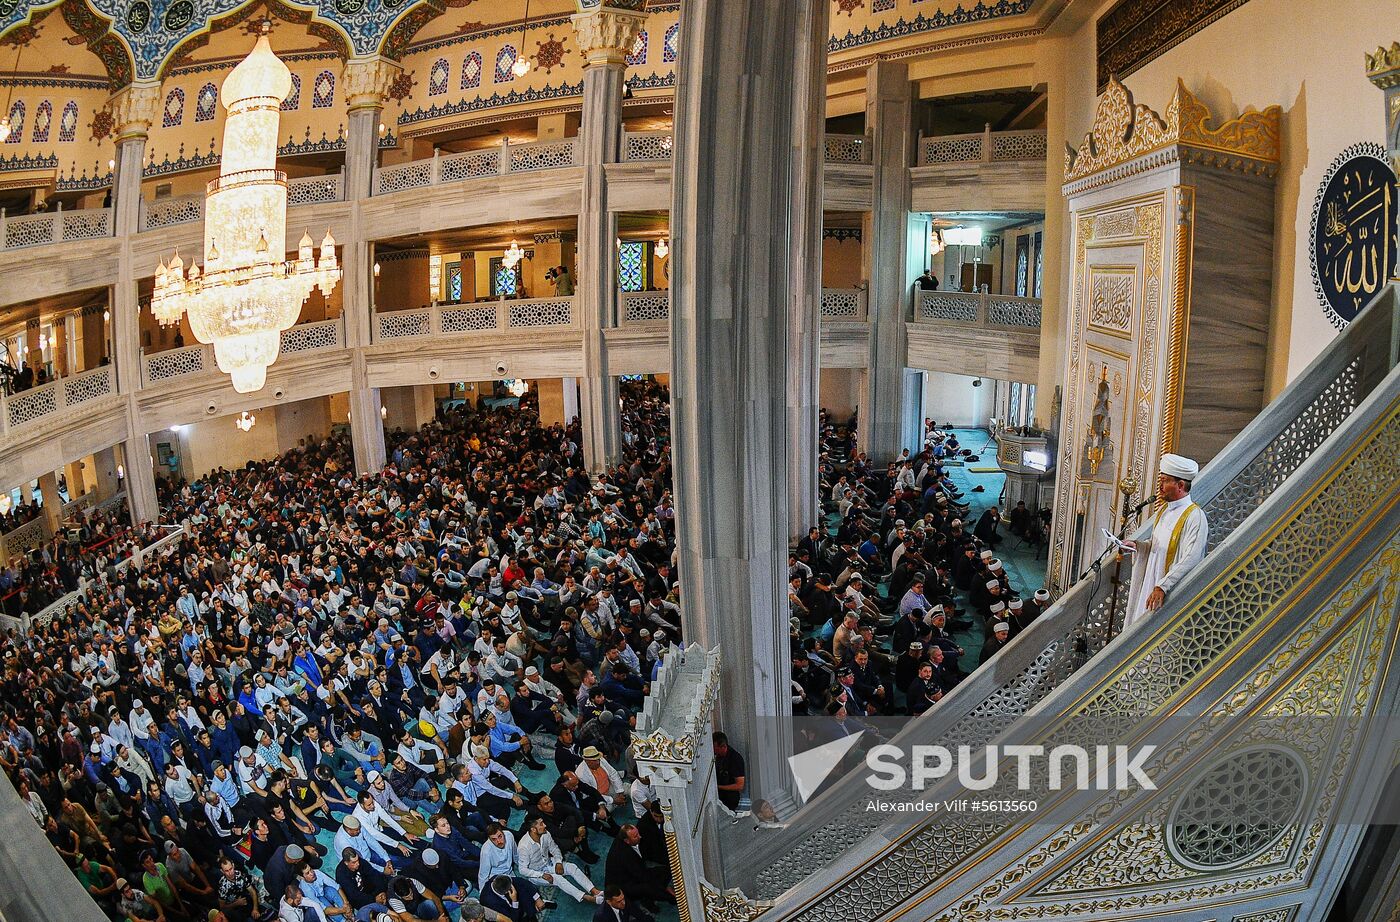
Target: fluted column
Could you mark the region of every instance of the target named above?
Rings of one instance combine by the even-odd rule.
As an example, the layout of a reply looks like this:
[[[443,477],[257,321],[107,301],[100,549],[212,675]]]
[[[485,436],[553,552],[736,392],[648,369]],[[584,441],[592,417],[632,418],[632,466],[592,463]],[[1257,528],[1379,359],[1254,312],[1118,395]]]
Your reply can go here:
[[[353,455],[357,475],[376,473],[385,465],[386,457],[380,389],[369,387],[361,347],[371,344],[373,303],[372,250],[361,216],[361,203],[370,196],[374,168],[377,163],[379,126],[390,85],[402,68],[381,56],[353,58],[345,64],[343,83],[348,109],[348,120],[345,171],[345,196],[350,205],[350,235],[342,248],[344,321],[347,345],[354,355],[349,403]]]
[[[810,203],[796,200],[795,190],[809,196],[818,191],[797,180],[792,157],[798,106],[810,97],[798,88],[813,74],[810,46],[826,40],[815,7],[826,0],[691,0],[685,10],[677,88],[672,219],[672,384],[674,476],[686,640],[722,648],[724,663],[717,720],[747,759],[749,796],[791,805],[793,788],[785,757],[791,752],[790,660],[785,592],[788,519],[787,378],[795,237],[792,214],[807,214]]]
[[[119,393],[134,395],[141,386],[140,306],[136,279],[154,272],[154,266],[136,265],[131,252],[131,238],[138,232],[141,208],[141,184],[148,133],[160,110],[160,85],[154,81],[129,85],[108,102],[116,133],[116,164],[113,182],[113,213],[115,233],[120,241],[118,280],[112,291],[112,355]],[[142,430],[134,400],[129,400],[127,409],[131,436],[123,445],[129,511],[134,524],[154,520],[159,514],[153,464],[146,435]]]
[[[800,43],[794,69],[798,79],[791,153],[794,195],[791,214],[793,235],[789,311],[791,353],[787,365],[788,535],[791,540],[801,539],[821,515],[818,472],[819,431],[820,317],[823,210],[824,135],[826,52],[824,43]],[[827,27],[827,4],[813,4],[811,29],[822,35]]]
[[[616,278],[614,244],[617,234],[616,215],[609,211],[605,164],[618,162],[621,136],[621,111],[625,58],[645,22],[645,14],[605,6],[572,16],[576,39],[585,60],[578,157],[583,171],[575,277],[575,307],[580,313],[584,334],[584,374],[579,378],[582,444],[586,465],[595,472],[616,461],[622,448],[618,383],[608,367],[605,330],[614,325]]]
[[[878,61],[867,68],[866,127],[872,136],[873,208],[865,217],[864,246],[865,277],[869,280],[869,359],[859,408],[858,443],[880,465],[894,458],[901,449],[904,368],[907,362],[907,337],[904,327],[910,304],[910,276],[908,263],[909,157],[912,148],[911,93],[907,63]]]

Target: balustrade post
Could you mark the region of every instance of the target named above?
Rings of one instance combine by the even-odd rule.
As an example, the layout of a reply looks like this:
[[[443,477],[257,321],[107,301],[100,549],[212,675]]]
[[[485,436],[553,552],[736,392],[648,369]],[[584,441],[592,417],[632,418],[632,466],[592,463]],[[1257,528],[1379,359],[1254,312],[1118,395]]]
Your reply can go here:
[[[503,136],[501,141],[498,166],[498,175],[506,175],[509,171],[509,164],[510,160],[509,151],[509,136]]]
[[[441,149],[435,146],[433,149],[432,162],[430,172],[430,185],[438,185],[442,183],[441,174]]]
[[[993,147],[991,123],[985,123],[982,137],[981,152],[981,158],[983,163],[992,161]]]

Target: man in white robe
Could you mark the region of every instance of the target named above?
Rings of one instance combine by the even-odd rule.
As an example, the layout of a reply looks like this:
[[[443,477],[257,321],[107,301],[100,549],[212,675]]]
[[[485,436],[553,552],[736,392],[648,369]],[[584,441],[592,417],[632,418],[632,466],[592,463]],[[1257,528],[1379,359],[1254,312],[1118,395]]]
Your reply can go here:
[[[1132,542],[1135,550],[1130,594],[1125,623],[1125,629],[1163,606],[1168,595],[1184,576],[1205,557],[1209,524],[1204,513],[1190,498],[1190,487],[1200,468],[1194,461],[1176,454],[1165,454],[1160,461],[1156,495],[1165,505],[1155,516],[1153,529],[1149,540]]]

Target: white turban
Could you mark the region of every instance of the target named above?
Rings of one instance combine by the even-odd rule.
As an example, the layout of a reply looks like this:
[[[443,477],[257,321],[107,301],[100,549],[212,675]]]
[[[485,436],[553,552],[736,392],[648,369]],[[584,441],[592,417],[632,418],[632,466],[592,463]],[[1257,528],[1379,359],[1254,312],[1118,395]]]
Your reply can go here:
[[[998,602],[990,606],[990,611],[994,614],[1000,613],[1006,609],[1004,603]]]
[[[1160,472],[1173,477],[1189,481],[1193,480],[1199,472],[1199,465],[1186,457],[1174,454],[1164,454],[1161,459],[1159,467]]]
[[[993,626],[993,632],[1002,632],[1004,631],[1009,632],[1009,624],[1006,622],[996,622]]]
[[[986,582],[986,588],[989,590],[999,587],[999,581],[995,579],[991,579]]]

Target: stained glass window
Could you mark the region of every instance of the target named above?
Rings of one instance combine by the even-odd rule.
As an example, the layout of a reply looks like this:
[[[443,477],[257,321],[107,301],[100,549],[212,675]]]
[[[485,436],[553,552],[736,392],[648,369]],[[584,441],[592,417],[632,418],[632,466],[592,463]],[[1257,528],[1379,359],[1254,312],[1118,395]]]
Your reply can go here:
[[[313,84],[312,108],[328,108],[332,106],[334,98],[335,78],[329,70],[319,72]]]
[[[635,66],[644,64],[647,56],[649,40],[647,31],[643,30],[639,34],[633,45],[632,50],[625,56],[625,64],[629,66]]]
[[[490,264],[492,283],[492,295],[496,297],[514,295],[517,291],[518,274],[515,267],[506,267],[498,256],[492,259]]]
[[[32,138],[32,143],[43,143],[48,141],[52,117],[52,104],[47,100],[43,100],[36,109]]]
[[[71,142],[75,140],[78,123],[78,107],[76,101],[69,101],[65,105],[60,118],[59,133],[59,142]]]
[[[291,89],[288,95],[281,104],[280,109],[283,111],[293,111],[299,108],[301,85],[300,75],[295,74],[291,74]]]
[[[1037,298],[1042,298],[1043,266],[1043,240],[1042,235],[1038,233],[1035,238],[1035,247],[1036,251],[1034,275],[1033,296]]]
[[[664,35],[663,46],[663,62],[667,63],[676,62],[678,55],[679,23],[675,23],[670,26]]]
[[[214,119],[216,113],[217,95],[217,89],[213,83],[207,83],[202,86],[197,95],[196,101],[195,122],[208,121]]]
[[[1026,388],[1027,393],[1025,421],[1028,425],[1034,421],[1034,416],[1036,393],[1036,385],[1030,383]]]
[[[1008,421],[1011,426],[1021,426],[1023,418],[1021,408],[1022,386],[1019,382],[1011,382],[1010,391],[1008,413]]]
[[[183,89],[177,87],[169,92],[166,97],[162,117],[162,127],[173,127],[178,126],[182,123],[185,100],[185,95]]]
[[[646,289],[649,278],[648,268],[650,244],[644,241],[622,242],[618,257],[618,278],[620,288],[624,291],[642,291]]]
[[[26,109],[22,100],[15,100],[11,106],[9,116],[11,127],[11,132],[5,139],[5,143],[18,144],[22,139]]]
[[[440,58],[435,61],[430,70],[428,92],[430,96],[442,95],[447,92],[450,69],[446,58]]]
[[[517,55],[516,49],[511,44],[507,44],[499,50],[496,60],[493,79],[495,83],[511,82],[515,78],[511,68],[515,62]]]
[[[479,86],[482,69],[482,58],[480,52],[472,51],[464,59],[461,72],[460,89],[466,89],[475,88]]]
[[[462,297],[462,267],[460,262],[448,263],[447,269],[448,275],[448,298],[452,301],[460,301]]]
[[[1026,297],[1028,289],[1029,254],[1028,247],[1020,246],[1018,250],[1017,259],[1016,294],[1019,297]]]

